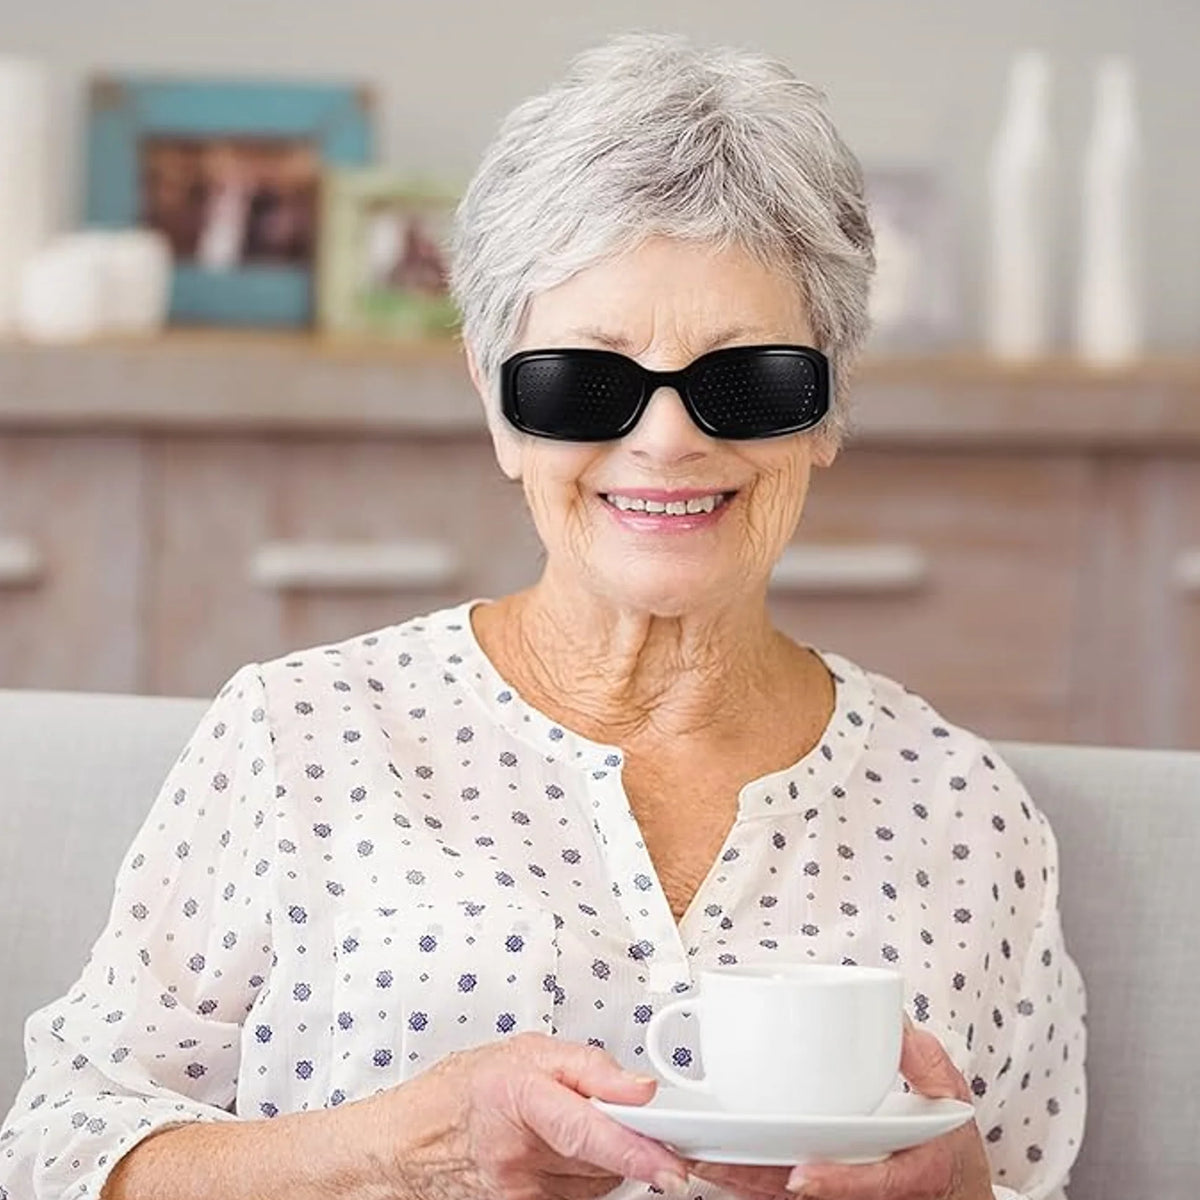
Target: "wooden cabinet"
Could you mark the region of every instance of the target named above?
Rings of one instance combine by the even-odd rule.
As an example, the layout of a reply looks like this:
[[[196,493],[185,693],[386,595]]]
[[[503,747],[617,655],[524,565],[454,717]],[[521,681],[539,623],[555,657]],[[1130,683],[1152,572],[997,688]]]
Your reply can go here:
[[[1084,585],[1089,602],[1085,607],[1076,640],[1081,667],[1080,736],[1087,740],[1111,739],[1120,744],[1200,746],[1200,458],[1172,456],[1159,461],[1138,458],[1104,464]]]
[[[501,477],[484,437],[402,440],[165,438],[149,447],[153,495],[152,542],[156,548],[150,622],[149,687],[156,692],[205,695],[244,661],[274,657],[291,649],[338,640],[477,595],[498,595],[536,578],[537,543],[525,520],[520,489]]]
[[[144,540],[142,530],[142,458],[137,441],[130,437],[44,436],[0,433],[0,686],[123,691],[135,690],[143,681],[141,636]]]
[[[1077,614],[1090,482],[1088,463],[1065,455],[961,454],[851,450],[815,478],[797,536],[798,555],[837,548],[843,556],[843,582],[832,566],[827,578],[812,580],[804,575],[789,588],[786,568],[774,591],[773,607],[779,623],[796,637],[835,651],[896,679],[934,703],[949,720],[1004,729],[1005,735],[1051,740],[1069,739],[1074,685],[1072,635]]]
[[[448,349],[350,352],[300,340],[209,334],[141,346],[116,343],[67,350],[0,345],[0,687],[53,687],[209,696],[242,663],[340,639],[469,597],[503,594],[536,579],[542,555],[518,486],[502,478],[460,362]],[[1200,747],[1200,369],[1194,364],[1151,364],[1130,377],[1095,376],[1061,363],[1009,372],[971,360],[866,364],[856,386],[858,435],[831,469],[816,472],[801,525],[774,578],[770,604],[779,623],[798,638],[891,676],[928,699],[947,718],[991,737]]]

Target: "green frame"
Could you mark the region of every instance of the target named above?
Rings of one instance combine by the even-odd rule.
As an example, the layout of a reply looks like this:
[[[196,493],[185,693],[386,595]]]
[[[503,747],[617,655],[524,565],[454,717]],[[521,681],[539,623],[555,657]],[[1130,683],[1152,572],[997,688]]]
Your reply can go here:
[[[416,340],[457,335],[460,322],[459,312],[449,296],[431,297],[399,291],[380,293],[373,304],[363,295],[359,283],[368,214],[373,206],[388,205],[437,211],[448,216],[458,202],[459,193],[446,185],[412,177],[387,168],[329,169],[323,173],[316,284],[318,325],[323,332],[333,336],[372,339]]]

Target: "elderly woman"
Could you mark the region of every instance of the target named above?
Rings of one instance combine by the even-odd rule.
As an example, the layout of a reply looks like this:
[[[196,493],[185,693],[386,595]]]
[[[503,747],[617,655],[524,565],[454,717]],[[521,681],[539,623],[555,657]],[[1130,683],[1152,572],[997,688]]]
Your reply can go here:
[[[833,464],[844,428],[849,369],[864,340],[873,251],[858,165],[831,125],[820,94],[765,57],[638,35],[581,56],[562,85],[517,107],[490,148],[459,209],[454,273],[471,375],[483,399],[502,472],[521,483],[546,553],[543,575],[528,591],[443,612],[240,670],[221,692],[170,776],[120,871],[112,915],[77,986],[28,1024],[29,1073],[0,1142],[0,1195],[15,1198],[572,1198],[692,1186],[689,1194],[968,1199],[1059,1196],[1081,1139],[1084,1099],[1081,983],[1060,939],[1054,837],[1012,773],[988,746],[894,682],[772,629],[765,605],[769,573],[800,520],[813,469]],[[687,1162],[589,1102],[649,1102],[644,1035],[650,1016],[712,964],[762,962],[889,964],[903,973],[910,1019],[901,1067],[916,1092],[971,1099],[977,1121],[873,1165],[819,1163],[788,1169]],[[679,1023],[673,1060],[693,1062],[691,1023]]]

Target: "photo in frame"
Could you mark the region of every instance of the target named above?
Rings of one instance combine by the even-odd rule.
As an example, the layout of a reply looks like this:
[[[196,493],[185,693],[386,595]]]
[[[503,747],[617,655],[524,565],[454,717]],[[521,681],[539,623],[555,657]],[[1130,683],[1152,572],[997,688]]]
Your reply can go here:
[[[174,260],[169,319],[175,323],[280,326],[302,326],[312,324],[321,176],[330,165],[359,166],[372,161],[374,104],[366,88],[331,84],[246,82],[107,76],[94,80],[90,92],[85,216],[89,226],[108,228],[150,227],[167,237]]]
[[[869,350],[891,352],[920,351],[946,347],[960,339],[963,333],[959,316],[959,285],[955,232],[943,179],[935,169],[920,165],[865,165],[864,174],[869,217],[875,235],[876,271],[871,290],[870,309],[873,325]]]
[[[452,336],[459,328],[459,314],[450,296],[448,249],[457,194],[453,189],[382,168],[361,170],[327,170],[323,182],[318,259],[318,308],[320,329],[333,336],[404,340]]]

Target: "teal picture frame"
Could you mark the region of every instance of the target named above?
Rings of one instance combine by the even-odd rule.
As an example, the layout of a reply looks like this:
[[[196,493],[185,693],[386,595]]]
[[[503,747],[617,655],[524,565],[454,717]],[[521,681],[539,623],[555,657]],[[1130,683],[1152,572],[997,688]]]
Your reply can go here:
[[[140,223],[140,143],[147,137],[203,138],[231,137],[303,139],[313,146],[323,166],[361,167],[373,161],[373,101],[369,89],[339,84],[170,79],[110,74],[92,81],[88,116],[85,218],[89,227],[128,228]],[[305,326],[312,322],[315,308],[314,265],[244,264],[224,271],[187,263],[178,263],[173,272],[170,305],[171,322],[263,326]]]

